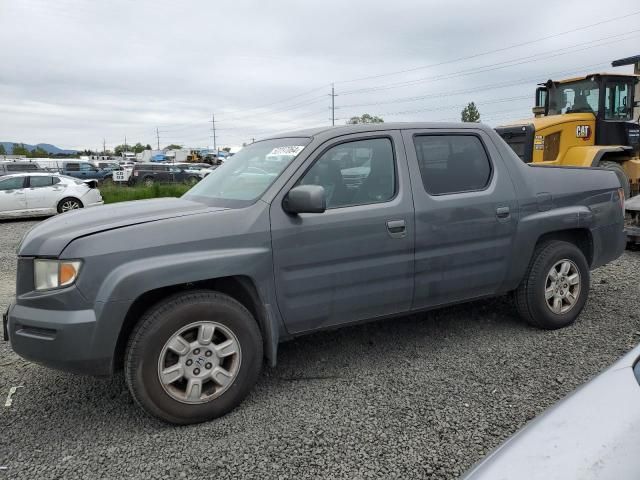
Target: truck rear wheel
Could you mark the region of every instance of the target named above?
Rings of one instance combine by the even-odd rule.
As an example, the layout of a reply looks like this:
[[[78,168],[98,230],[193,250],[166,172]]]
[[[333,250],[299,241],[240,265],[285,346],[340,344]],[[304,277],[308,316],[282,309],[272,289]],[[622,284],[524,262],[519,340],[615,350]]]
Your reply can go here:
[[[142,318],[130,337],[125,357],[125,378],[134,400],[148,413],[170,423],[177,424],[191,424],[210,420],[224,415],[242,402],[257,380],[263,361],[262,338],[256,321],[245,307],[229,296],[211,291],[196,291],[174,295],[150,309]]]
[[[530,324],[537,327],[547,329],[558,329],[572,324],[581,312],[587,300],[590,282],[590,272],[588,264],[584,255],[578,247],[571,243],[563,241],[551,241],[539,245],[536,249],[525,277],[515,292],[516,306],[521,317]]]
[[[613,171],[617,176],[619,180],[624,191],[624,194],[626,199],[630,198],[630,184],[629,179],[621,165],[619,163],[612,161],[603,161],[599,163],[599,167],[607,169]]]

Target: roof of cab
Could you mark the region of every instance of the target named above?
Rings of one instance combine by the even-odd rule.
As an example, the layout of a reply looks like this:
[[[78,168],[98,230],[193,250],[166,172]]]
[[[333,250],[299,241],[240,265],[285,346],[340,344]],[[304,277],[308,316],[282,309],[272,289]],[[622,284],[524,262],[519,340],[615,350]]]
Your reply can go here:
[[[332,137],[356,133],[369,132],[392,130],[402,130],[425,129],[435,130],[440,129],[476,129],[491,130],[491,128],[481,123],[447,122],[393,122],[389,123],[359,124],[310,128],[279,133],[260,139],[263,140],[279,138],[312,137],[324,136]]]

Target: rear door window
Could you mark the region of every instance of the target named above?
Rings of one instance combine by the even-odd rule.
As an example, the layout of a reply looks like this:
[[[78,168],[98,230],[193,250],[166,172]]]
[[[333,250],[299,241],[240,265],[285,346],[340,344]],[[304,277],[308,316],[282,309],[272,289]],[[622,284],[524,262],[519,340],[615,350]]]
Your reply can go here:
[[[424,188],[430,195],[439,195],[481,190],[487,186],[491,177],[492,169],[488,155],[480,139],[474,135],[419,135],[414,137],[414,145]]]
[[[33,164],[7,164],[6,167],[7,171],[23,172],[36,170],[38,169],[37,165]]]
[[[47,176],[30,176],[29,179],[29,186],[32,188],[48,187],[53,185],[53,177]]]

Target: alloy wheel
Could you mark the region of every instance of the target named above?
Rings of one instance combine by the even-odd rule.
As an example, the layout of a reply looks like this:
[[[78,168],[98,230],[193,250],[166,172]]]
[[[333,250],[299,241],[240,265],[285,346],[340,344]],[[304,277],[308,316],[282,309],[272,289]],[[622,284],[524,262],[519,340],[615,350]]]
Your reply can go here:
[[[201,321],[187,325],[171,336],[165,344],[160,354],[158,362],[158,378],[166,393],[173,399],[183,403],[194,404],[201,404],[217,398],[232,385],[239,371],[242,358],[240,344],[236,336],[228,327],[213,321]]]
[[[581,284],[581,280],[579,271],[576,265],[573,261],[567,259],[563,259],[554,264],[548,273],[545,284],[545,298],[548,308],[555,314],[563,314],[569,312],[574,306],[580,294]]]

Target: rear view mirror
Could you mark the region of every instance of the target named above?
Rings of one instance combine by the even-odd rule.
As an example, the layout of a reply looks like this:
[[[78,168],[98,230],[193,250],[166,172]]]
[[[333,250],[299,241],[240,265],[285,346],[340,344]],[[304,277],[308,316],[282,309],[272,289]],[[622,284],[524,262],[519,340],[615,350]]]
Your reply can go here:
[[[323,213],[326,209],[325,191],[323,187],[318,185],[301,185],[291,189],[284,199],[283,204],[284,210],[291,214],[308,213]]]

